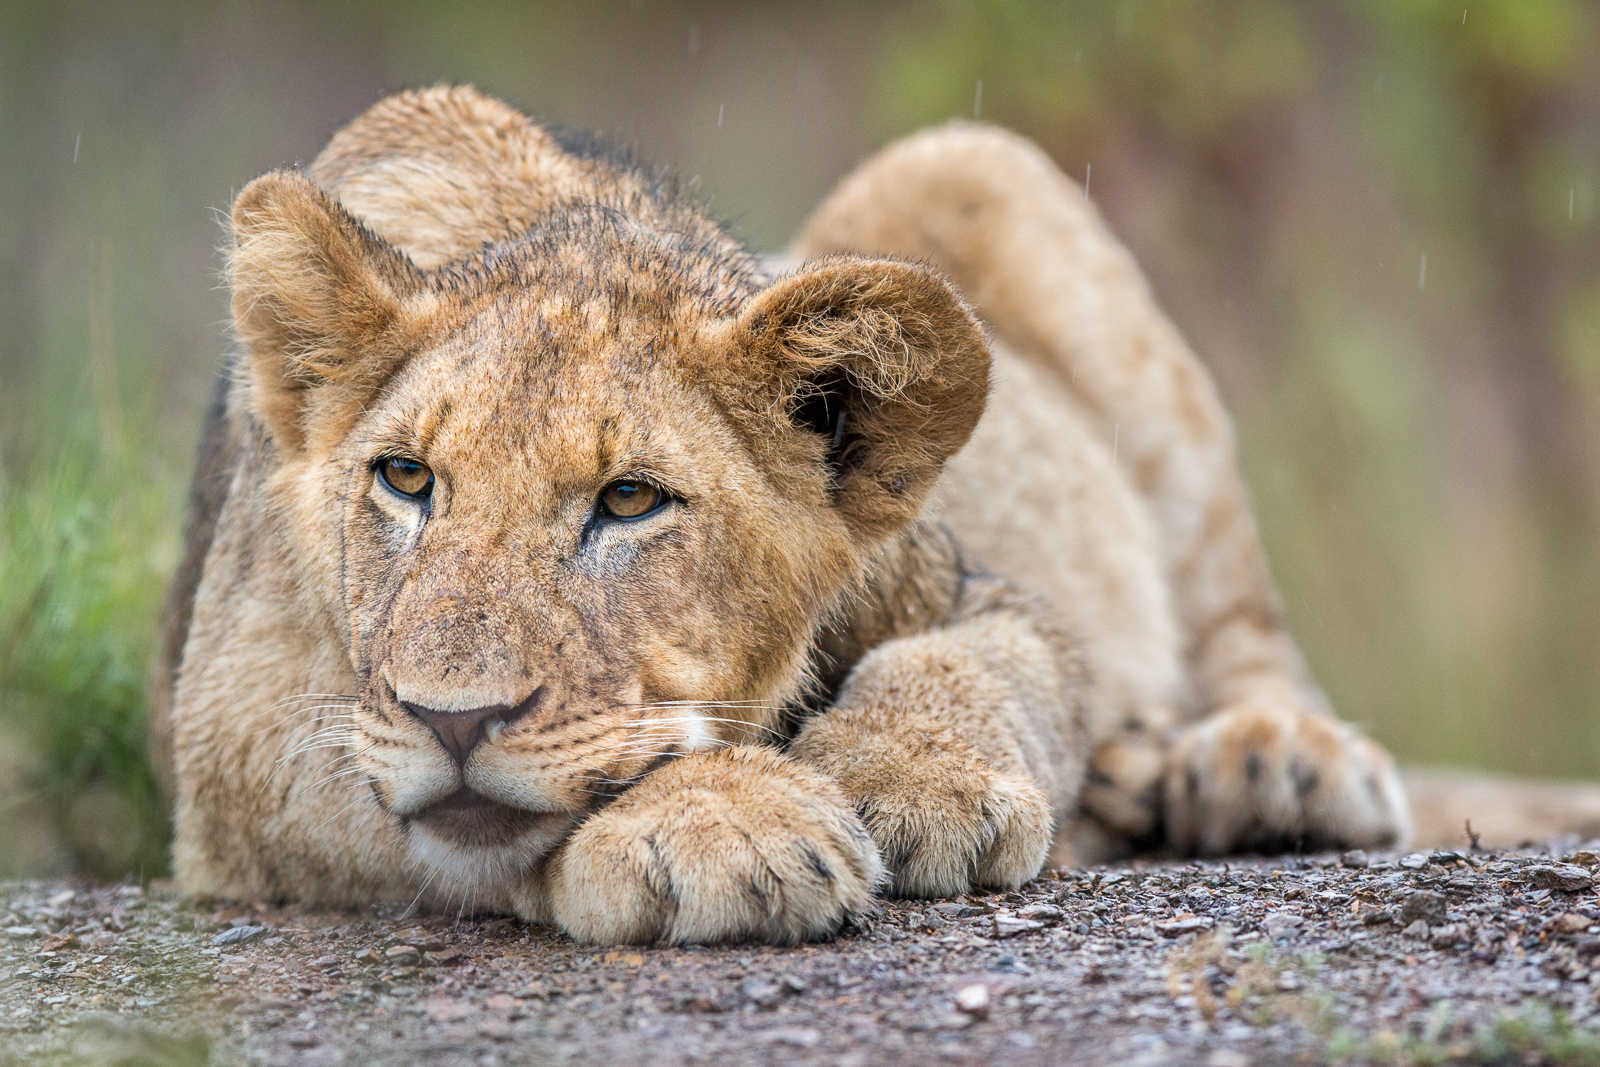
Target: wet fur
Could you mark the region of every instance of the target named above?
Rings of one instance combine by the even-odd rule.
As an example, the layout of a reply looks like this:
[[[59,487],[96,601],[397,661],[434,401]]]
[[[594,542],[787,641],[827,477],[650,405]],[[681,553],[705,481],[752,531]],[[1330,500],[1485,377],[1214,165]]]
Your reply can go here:
[[[234,204],[230,272],[239,348],[206,436],[184,564],[168,602],[152,749],[175,794],[177,877],[193,893],[340,902],[421,897],[515,911],[592,941],[792,941],[827,936],[882,889],[927,896],[1021,883],[1043,865],[1159,841],[1209,853],[1270,844],[1383,844],[1405,836],[1405,807],[1386,756],[1323,709],[1281,621],[1234,464],[1230,432],[1204,371],[1152,305],[1134,267],[1072,186],[1025,141],[979,126],[935,130],[886,150],[841,185],[801,235],[793,269],[775,274],[649,174],[573,152],[508,107],[463,87],[390,97],[339,133],[306,173],[274,172],[249,185]],[[507,709],[460,768],[411,709]],[[648,478],[672,493],[672,505],[635,526],[600,521],[595,494],[618,477]],[[384,489],[373,466],[395,453],[428,461],[438,482],[425,508]],[[454,806],[463,784],[494,805]]]

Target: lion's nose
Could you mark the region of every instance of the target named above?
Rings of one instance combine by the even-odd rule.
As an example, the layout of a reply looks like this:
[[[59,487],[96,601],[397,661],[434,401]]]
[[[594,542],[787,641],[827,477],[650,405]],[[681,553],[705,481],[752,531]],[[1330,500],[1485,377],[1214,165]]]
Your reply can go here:
[[[405,709],[433,730],[443,747],[459,765],[464,767],[471,752],[491,730],[513,723],[527,714],[541,703],[546,689],[541,685],[525,700],[515,706],[493,705],[456,711],[442,711],[405,701],[400,702]]]
[[[443,747],[459,765],[464,766],[472,750],[484,737],[489,723],[503,720],[511,709],[501,704],[458,711],[439,711],[403,701],[404,708],[433,730]]]

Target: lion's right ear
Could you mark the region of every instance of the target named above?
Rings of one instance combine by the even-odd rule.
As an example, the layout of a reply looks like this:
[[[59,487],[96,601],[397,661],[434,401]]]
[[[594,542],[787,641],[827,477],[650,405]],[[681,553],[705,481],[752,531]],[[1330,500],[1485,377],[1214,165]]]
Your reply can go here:
[[[250,182],[237,198],[232,209],[232,249],[229,270],[235,331],[246,345],[253,406],[266,421],[281,449],[291,454],[304,448],[316,424],[351,417],[402,361],[412,346],[405,299],[423,288],[422,276],[404,256],[370,232],[302,175],[279,170]]]

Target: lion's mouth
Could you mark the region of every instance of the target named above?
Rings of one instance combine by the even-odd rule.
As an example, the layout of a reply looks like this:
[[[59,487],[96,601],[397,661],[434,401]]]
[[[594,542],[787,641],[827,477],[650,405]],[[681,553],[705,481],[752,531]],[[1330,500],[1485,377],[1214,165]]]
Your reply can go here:
[[[433,834],[462,846],[491,848],[507,846],[533,832],[545,836],[573,822],[573,815],[562,812],[534,812],[501,804],[469,788],[463,788],[440,800],[433,802],[413,816],[413,821],[426,826]]]

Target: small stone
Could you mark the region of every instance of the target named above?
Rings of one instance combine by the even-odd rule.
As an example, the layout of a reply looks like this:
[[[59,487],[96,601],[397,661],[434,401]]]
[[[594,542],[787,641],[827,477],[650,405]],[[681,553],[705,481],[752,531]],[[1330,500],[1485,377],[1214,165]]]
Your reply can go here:
[[[401,965],[414,964],[420,962],[421,952],[415,947],[408,944],[398,944],[390,947],[385,951],[384,956],[388,962]]]
[[[966,918],[981,914],[981,910],[967,904],[956,902],[949,902],[935,905],[928,910],[939,914],[947,919],[957,919]]]
[[[38,951],[42,953],[58,952],[82,947],[78,937],[70,933],[63,933],[48,937],[40,943]]]
[[[393,940],[398,943],[412,946],[420,951],[429,952],[442,950],[445,946],[444,940],[436,934],[422,927],[415,927],[401,932],[394,936]]]
[[[1577,934],[1585,932],[1595,921],[1584,915],[1569,912],[1557,915],[1551,920],[1551,924],[1559,933],[1568,934]]]
[[[807,1049],[816,1047],[822,1038],[819,1030],[803,1027],[787,1027],[764,1031],[757,1035],[757,1039],[764,1043],[784,1044]]]
[[[1600,866],[1600,852],[1588,850],[1581,850],[1574,853],[1569,859],[1571,863],[1591,868]]]
[[[466,961],[466,955],[459,947],[450,947],[441,950],[426,953],[426,961],[436,966],[449,967],[459,965]]]
[[[331,955],[325,955],[311,960],[309,966],[316,969],[324,971],[331,971],[339,969],[342,961],[337,956]]]
[[[1211,1053],[1205,1062],[1207,1067],[1250,1067],[1250,1060],[1245,1054],[1233,1049],[1217,1049]]]
[[[1435,850],[1430,855],[1430,861],[1434,863],[1442,865],[1459,862],[1464,858],[1460,853],[1449,850]]]
[[[286,1043],[292,1048],[301,1049],[307,1049],[315,1046],[317,1042],[316,1036],[308,1032],[300,1031],[289,1034],[286,1039]]]
[[[1010,914],[996,913],[993,917],[992,922],[994,935],[998,938],[1007,938],[1043,929],[1045,924],[1039,921],[1021,918]]]
[[[1038,921],[1050,925],[1061,922],[1065,915],[1064,910],[1051,904],[1037,903],[1023,907],[1015,913],[1022,919]]]
[[[1431,933],[1430,943],[1433,948],[1443,950],[1452,948],[1459,942],[1467,941],[1467,931],[1461,924],[1446,924],[1434,928]]]
[[[1281,936],[1291,935],[1299,930],[1299,917],[1289,912],[1275,911],[1267,914],[1262,921],[1262,927],[1271,938],[1275,939]]]
[[[711,996],[700,995],[683,999],[681,1003],[682,1010],[689,1012],[710,1014],[720,1012],[724,1010],[723,1004]]]
[[[781,980],[782,984],[789,993],[797,995],[804,992],[806,988],[806,984],[803,979],[793,974],[785,974]]]
[[[251,941],[265,933],[265,926],[256,926],[244,925],[231,927],[218,934],[213,938],[211,943],[218,946],[242,944]]]
[[[955,994],[955,1005],[959,1011],[968,1015],[983,1017],[987,1016],[990,1002],[989,989],[984,985],[975,983],[961,988]]]
[[[1534,864],[1524,869],[1522,874],[1525,879],[1537,888],[1568,892],[1576,892],[1588,889],[1594,884],[1594,877],[1589,871],[1577,865],[1567,863]]]
[[[1441,923],[1445,920],[1447,909],[1447,901],[1444,896],[1436,892],[1424,890],[1409,892],[1405,897],[1398,913],[1398,921],[1403,926],[1408,926],[1414,921],[1423,920],[1431,925]]]
[[[1402,932],[1403,936],[1418,940],[1427,940],[1429,936],[1429,925],[1424,919],[1417,919],[1405,928]]]
[[[355,962],[365,964],[375,964],[381,962],[382,958],[375,948],[368,947],[352,953],[352,958]]]
[[[41,936],[41,931],[31,926],[13,926],[4,928],[4,933],[7,939],[16,941],[33,939]]]
[[[783,992],[778,985],[756,978],[752,978],[743,982],[740,987],[740,991],[743,997],[762,1008],[770,1008],[776,1005]]]
[[[1295,971],[1284,971],[1277,976],[1276,987],[1279,991],[1288,992],[1299,990],[1303,985],[1300,977]]]
[[[539,983],[530,983],[515,991],[512,996],[518,999],[546,999],[551,995],[546,987]]]
[[[1351,869],[1365,869],[1369,864],[1369,859],[1365,851],[1359,850],[1352,850],[1341,854],[1340,862],[1343,867]]]
[[[1411,870],[1419,870],[1426,866],[1429,861],[1429,856],[1427,853],[1417,852],[1405,856],[1399,861],[1400,867]]]
[[[60,908],[65,907],[73,902],[76,897],[75,891],[69,889],[58,892],[47,898],[47,903],[50,908]]]
[[[1187,933],[1209,930],[1213,924],[1209,918],[1194,916],[1187,918],[1155,922],[1154,929],[1163,936],[1170,938],[1175,938]]]

